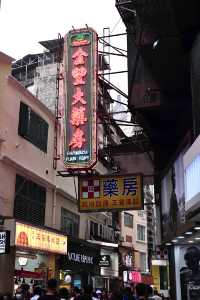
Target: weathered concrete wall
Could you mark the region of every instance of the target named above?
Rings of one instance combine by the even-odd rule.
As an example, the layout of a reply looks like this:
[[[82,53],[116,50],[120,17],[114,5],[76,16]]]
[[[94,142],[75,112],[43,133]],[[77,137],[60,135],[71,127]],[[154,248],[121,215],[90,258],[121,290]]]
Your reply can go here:
[[[55,108],[56,96],[56,83],[57,65],[55,62],[54,64],[50,64],[42,66],[37,67],[36,70],[37,77],[35,77],[34,82],[34,94],[38,97],[40,101],[44,103],[50,110],[54,112]]]

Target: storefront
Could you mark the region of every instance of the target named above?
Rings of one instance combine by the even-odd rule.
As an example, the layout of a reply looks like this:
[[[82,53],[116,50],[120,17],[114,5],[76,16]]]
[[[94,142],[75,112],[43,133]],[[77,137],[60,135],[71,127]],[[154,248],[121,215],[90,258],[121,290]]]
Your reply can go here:
[[[173,251],[174,263],[174,271],[176,286],[175,285],[176,291],[176,300],[195,300],[200,299],[200,247],[199,243],[200,237],[199,233],[200,229],[199,223],[196,223],[180,235],[184,238],[178,239],[176,243],[174,239],[174,243],[173,248],[171,245],[171,251]]]
[[[94,287],[95,277],[100,275],[99,259],[100,255],[100,248],[85,241],[81,240],[69,239],[68,242],[68,250],[67,255],[61,257],[59,265],[60,285],[63,286],[68,287],[72,286],[83,287],[88,284],[92,284]]]
[[[121,246],[119,248],[119,272],[121,279],[122,277],[123,284],[124,286],[128,286],[133,283],[132,278],[132,272],[134,269],[134,249],[129,247]]]
[[[104,289],[104,288],[109,291],[112,285],[112,281],[116,278],[118,278],[119,274],[118,267],[119,269],[118,252],[118,248],[108,247],[101,247],[101,254],[99,262],[100,270],[100,277],[96,277],[95,280],[95,288],[100,289]],[[100,247],[100,246],[98,246],[96,247]]]
[[[57,260],[63,255],[67,255],[67,237],[55,231],[44,228],[41,228],[17,222],[16,221],[15,230],[15,244],[16,248],[15,255],[15,269],[14,273],[15,277],[14,282],[14,286],[15,290],[21,283],[36,284],[45,287],[47,280],[54,277],[58,278],[57,264]]]

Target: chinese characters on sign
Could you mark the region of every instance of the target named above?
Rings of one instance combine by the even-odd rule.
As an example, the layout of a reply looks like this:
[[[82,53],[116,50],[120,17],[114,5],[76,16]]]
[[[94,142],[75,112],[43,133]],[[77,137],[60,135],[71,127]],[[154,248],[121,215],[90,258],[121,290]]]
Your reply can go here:
[[[79,207],[80,211],[97,211],[120,210],[128,210],[143,209],[143,194],[142,175],[114,176],[85,177],[79,178]]]
[[[65,74],[66,104],[65,121],[64,162],[67,169],[84,169],[91,168],[96,162],[97,151],[96,138],[96,116],[97,72],[97,36],[95,32],[88,28],[89,29],[74,30],[69,32],[65,39],[65,51],[64,56],[66,69]]]
[[[10,232],[8,231],[0,231],[0,254],[5,254],[9,253],[10,245]]]
[[[27,225],[26,224],[16,223],[15,245],[27,248],[31,248],[35,249],[44,250],[50,252],[63,254],[67,254],[67,238],[66,236],[42,229]]]

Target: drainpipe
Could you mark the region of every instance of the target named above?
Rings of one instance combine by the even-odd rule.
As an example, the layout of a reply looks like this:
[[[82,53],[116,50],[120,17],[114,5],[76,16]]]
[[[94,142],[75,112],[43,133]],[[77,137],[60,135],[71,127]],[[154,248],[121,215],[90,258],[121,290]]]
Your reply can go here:
[[[54,188],[53,191],[53,210],[52,215],[53,225],[52,223],[54,229],[55,227],[56,229],[56,203],[57,205],[56,196],[56,188]]]

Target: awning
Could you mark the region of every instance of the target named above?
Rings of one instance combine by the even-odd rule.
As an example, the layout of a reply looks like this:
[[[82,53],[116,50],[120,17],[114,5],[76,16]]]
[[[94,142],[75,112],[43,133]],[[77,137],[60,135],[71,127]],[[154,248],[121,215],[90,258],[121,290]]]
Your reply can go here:
[[[14,274],[16,274],[14,275],[22,278],[38,278],[36,279],[42,278],[44,277],[44,273],[34,272],[22,270],[15,270]]]

